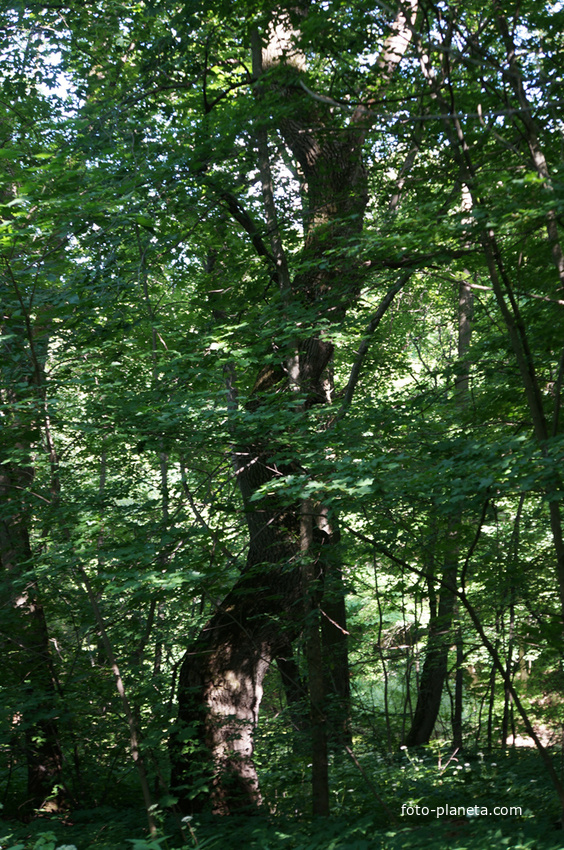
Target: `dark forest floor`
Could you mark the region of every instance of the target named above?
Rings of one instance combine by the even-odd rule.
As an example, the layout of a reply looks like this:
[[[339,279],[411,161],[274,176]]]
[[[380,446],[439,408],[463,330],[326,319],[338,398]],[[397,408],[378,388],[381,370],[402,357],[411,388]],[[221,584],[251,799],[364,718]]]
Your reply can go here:
[[[363,755],[363,767],[372,785],[368,788],[364,778],[345,763],[333,769],[333,814],[330,818],[313,820],[304,814],[309,806],[303,775],[278,777],[265,774],[262,788],[273,813],[220,818],[202,814],[184,822],[182,837],[180,817],[163,812],[161,837],[148,840],[145,811],[127,805],[74,810],[63,817],[41,816],[26,825],[8,818],[0,822],[0,850],[165,850],[350,850],[406,850],[410,848],[434,848],[440,850],[539,850],[564,847],[564,831],[556,828],[559,817],[558,801],[535,752],[520,750],[487,754],[477,753],[443,762],[432,751],[405,752],[389,764],[369,753]],[[388,805],[388,813],[384,812],[374,793],[376,789]],[[555,765],[561,769],[560,753],[555,754]]]

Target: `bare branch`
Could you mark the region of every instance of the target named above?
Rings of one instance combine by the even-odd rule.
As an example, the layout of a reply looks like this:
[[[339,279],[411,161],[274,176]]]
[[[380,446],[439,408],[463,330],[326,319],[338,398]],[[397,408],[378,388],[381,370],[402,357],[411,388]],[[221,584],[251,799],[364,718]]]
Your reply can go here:
[[[413,268],[400,276],[396,282],[390,287],[366,328],[364,337],[358,349],[356,358],[351,370],[348,383],[345,391],[342,405],[332,424],[341,420],[346,414],[351,404],[354,393],[359,380],[363,364],[374,334],[381,320],[392,303],[395,296],[409,280],[413,273]]]

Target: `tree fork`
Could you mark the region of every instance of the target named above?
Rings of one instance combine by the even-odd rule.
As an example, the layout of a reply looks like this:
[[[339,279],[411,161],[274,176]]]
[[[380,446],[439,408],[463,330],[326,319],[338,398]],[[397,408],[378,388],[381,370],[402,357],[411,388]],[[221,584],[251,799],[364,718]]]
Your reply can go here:
[[[246,422],[233,428],[234,463],[249,531],[249,547],[246,570],[184,658],[180,671],[179,722],[173,741],[173,781],[181,787],[189,776],[189,756],[182,754],[184,731],[207,760],[202,773],[212,776],[214,809],[220,814],[261,803],[253,757],[253,733],[262,694],[262,682],[269,664],[304,627],[303,600],[308,598],[310,577],[296,566],[314,555],[301,544],[303,516],[299,498],[289,505],[275,487],[265,495],[267,485],[301,469],[299,459],[276,461],[278,451],[287,458],[289,449],[268,433],[259,439],[246,433]],[[270,231],[270,258],[274,258],[283,304],[291,301],[293,309],[302,307],[307,318],[295,340],[281,346],[279,362],[262,368],[244,412],[259,419],[266,398],[299,390],[305,397],[295,409],[300,418],[313,406],[329,402],[332,390],[327,374],[334,353],[330,327],[340,321],[358,294],[369,269],[350,261],[346,241],[361,232],[369,191],[361,152],[367,130],[376,118],[365,109],[356,110],[347,128],[340,127],[326,104],[322,107],[299,86],[288,89],[283,78],[289,70],[298,80],[306,62],[296,45],[289,16],[277,10],[277,23],[270,26],[267,46],[262,50],[256,34],[253,38],[253,67],[256,76],[269,69],[268,85],[278,85],[280,95],[294,107],[278,115],[278,128],[308,181],[308,220],[302,249],[303,268],[290,280],[278,230],[265,130],[260,130],[257,138],[265,215]],[[399,12],[383,50],[378,72],[385,87],[409,44],[416,0],[412,0]],[[330,266],[322,262],[327,248],[342,244],[342,251]],[[321,698],[315,698],[317,731],[323,730]],[[310,653],[318,652],[319,623],[310,636]],[[188,807],[192,792],[178,789]],[[346,624],[331,616],[345,637]],[[276,66],[285,63],[285,74],[277,78]],[[315,806],[324,811],[328,804],[320,797]],[[319,667],[312,654],[312,673]],[[308,14],[306,5],[299,15]]]

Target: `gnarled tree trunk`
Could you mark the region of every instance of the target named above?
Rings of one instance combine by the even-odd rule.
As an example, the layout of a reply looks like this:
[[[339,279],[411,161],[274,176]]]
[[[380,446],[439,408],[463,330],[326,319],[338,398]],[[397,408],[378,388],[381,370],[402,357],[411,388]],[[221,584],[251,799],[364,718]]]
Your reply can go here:
[[[189,778],[195,749],[208,761],[202,775],[211,779],[215,811],[224,813],[261,802],[258,780],[252,759],[254,729],[261,700],[263,679],[268,666],[306,626],[310,675],[316,678],[316,694],[310,691],[312,722],[320,741],[325,734],[326,722],[319,617],[332,624],[324,627],[325,644],[334,647],[334,659],[346,657],[346,627],[338,576],[330,580],[333,591],[323,614],[322,592],[325,569],[334,567],[329,553],[338,539],[322,506],[313,505],[309,519],[310,534],[304,534],[304,503],[299,498],[289,504],[279,486],[286,476],[305,473],[290,429],[300,430],[313,407],[331,401],[333,344],[330,327],[341,321],[349,305],[358,297],[367,269],[349,258],[349,240],[361,233],[368,194],[361,148],[374,117],[368,108],[361,107],[345,122],[330,105],[301,85],[306,62],[291,21],[306,17],[309,5],[303,2],[290,10],[276,9],[262,50],[258,36],[254,40],[253,67],[257,97],[274,93],[282,107],[276,124],[304,179],[306,229],[298,272],[292,277],[277,226],[265,124],[257,130],[257,142],[265,214],[272,250],[260,249],[261,257],[270,255],[281,298],[280,358],[277,364],[270,363],[260,371],[243,418],[256,420],[252,433],[261,433],[261,415],[270,400],[297,414],[284,440],[267,433],[252,439],[235,426],[233,437],[236,470],[248,526],[249,548],[246,570],[184,658],[179,681],[179,722],[173,741],[173,781],[186,808],[198,790]],[[385,86],[409,43],[416,1],[410,0],[407,13],[399,12],[377,67],[381,84]],[[257,231],[231,197],[227,205],[257,247]],[[315,797],[319,814],[326,813],[329,798],[321,787],[322,766],[320,762]],[[289,314],[296,323],[295,339],[288,341]],[[346,699],[348,684],[341,680],[336,687]],[[269,483],[278,485],[270,495],[262,495]],[[299,327],[295,316],[304,312]],[[329,248],[332,260],[324,259]]]

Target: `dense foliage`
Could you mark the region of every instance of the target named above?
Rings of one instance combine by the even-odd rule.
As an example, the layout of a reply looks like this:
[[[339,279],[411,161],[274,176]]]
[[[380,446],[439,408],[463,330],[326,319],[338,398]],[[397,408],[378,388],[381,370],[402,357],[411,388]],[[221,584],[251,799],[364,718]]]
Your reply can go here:
[[[40,3],[2,3],[0,38],[0,631],[0,801],[7,818],[27,825],[5,827],[2,846],[59,847],[70,824],[146,804],[152,848],[183,827],[183,843],[227,847],[230,835],[266,847],[394,847],[443,846],[550,846],[564,806],[561,769],[564,591],[563,479],[564,281],[562,103],[564,10],[560,3],[410,0],[393,7],[373,0],[279,3],[156,0]],[[425,816],[402,823],[401,805],[444,805],[522,806],[519,817],[426,824]],[[142,833],[140,818],[104,845],[91,824],[75,841],[118,847]],[[236,822],[218,835],[211,810]],[[305,824],[311,810],[328,823]],[[537,752],[516,754],[523,742]]]

